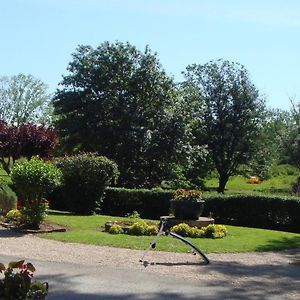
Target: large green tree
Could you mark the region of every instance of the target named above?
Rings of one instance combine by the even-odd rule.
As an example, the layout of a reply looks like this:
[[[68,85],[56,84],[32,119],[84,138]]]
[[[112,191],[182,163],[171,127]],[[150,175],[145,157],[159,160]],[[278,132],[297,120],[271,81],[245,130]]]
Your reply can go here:
[[[202,108],[201,114],[199,114],[199,127],[197,138],[199,144],[207,144],[212,156],[212,160],[219,175],[219,181],[218,192],[223,193],[227,182],[230,176],[234,174],[239,164],[248,162],[256,150],[256,142],[259,132],[259,127],[261,123],[261,114],[264,109],[264,102],[259,98],[259,94],[257,90],[250,80],[247,70],[241,64],[223,60],[217,60],[201,65],[189,65],[184,73],[186,79],[185,85],[194,87],[198,94],[199,104]],[[192,96],[195,97],[195,91]]]
[[[120,184],[124,186],[153,186],[168,178],[172,164],[179,159],[185,131],[181,116],[174,105],[177,97],[177,91],[172,79],[165,73],[156,56],[147,46],[143,53],[128,43],[117,42],[113,43],[105,42],[95,49],[89,46],[79,46],[68,67],[69,74],[63,78],[61,84],[62,88],[57,91],[54,101],[55,113],[58,119],[56,124],[60,134],[63,150],[68,152],[87,151],[104,155],[116,161],[120,169]]]
[[[8,123],[8,124],[18,126],[23,123],[33,122],[38,123],[50,123],[51,119],[51,113],[52,107],[50,103],[50,96],[47,92],[47,86],[40,80],[31,75],[20,74],[8,77],[5,76],[0,77],[0,119]]]

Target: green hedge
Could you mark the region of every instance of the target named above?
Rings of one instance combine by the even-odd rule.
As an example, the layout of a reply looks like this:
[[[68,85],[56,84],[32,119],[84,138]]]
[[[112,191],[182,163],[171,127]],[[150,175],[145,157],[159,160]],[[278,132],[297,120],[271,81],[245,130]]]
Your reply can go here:
[[[241,226],[279,230],[296,232],[300,232],[300,198],[294,197],[271,196],[259,195],[234,195],[228,196],[222,195],[205,197],[206,201],[203,214],[205,216],[211,214],[216,223]]]
[[[133,211],[137,211],[142,218],[157,219],[161,216],[165,215],[169,215],[169,201],[172,197],[173,191],[169,191],[157,189],[150,190],[146,189],[137,189],[115,188],[106,188],[105,195],[103,201],[101,205],[101,212],[102,214],[118,216],[124,216],[128,213],[132,213]]]
[[[211,214],[217,224],[222,224],[252,227],[270,229],[296,232],[300,232],[300,198],[292,197],[269,196],[259,195],[218,195],[214,196],[206,196],[203,216],[207,216]],[[169,201],[172,197],[174,191],[138,189],[112,188],[107,188],[101,208],[101,213],[108,215],[123,216],[134,211],[138,211],[142,218],[157,219],[161,216],[168,215],[170,206]]]

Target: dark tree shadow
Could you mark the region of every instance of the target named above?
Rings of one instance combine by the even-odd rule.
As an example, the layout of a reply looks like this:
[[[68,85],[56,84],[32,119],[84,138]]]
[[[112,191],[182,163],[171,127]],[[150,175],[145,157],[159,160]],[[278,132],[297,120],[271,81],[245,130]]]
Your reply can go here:
[[[261,252],[265,251],[278,250],[283,250],[287,249],[300,248],[300,236],[295,236],[293,237],[285,237],[278,239],[270,240],[267,244],[263,245],[257,247],[256,250]]]

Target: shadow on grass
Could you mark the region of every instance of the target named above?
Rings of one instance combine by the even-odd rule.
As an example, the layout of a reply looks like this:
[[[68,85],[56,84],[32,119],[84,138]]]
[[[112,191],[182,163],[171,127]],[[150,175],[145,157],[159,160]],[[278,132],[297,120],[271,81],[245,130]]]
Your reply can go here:
[[[291,249],[296,248],[300,248],[300,236],[296,236],[294,237],[285,237],[278,239],[270,240],[267,244],[263,245],[257,247],[256,250],[261,252],[265,251],[280,250]]]
[[[47,211],[47,215],[60,216],[75,216],[76,214],[66,211],[57,211],[49,210],[51,211]]]

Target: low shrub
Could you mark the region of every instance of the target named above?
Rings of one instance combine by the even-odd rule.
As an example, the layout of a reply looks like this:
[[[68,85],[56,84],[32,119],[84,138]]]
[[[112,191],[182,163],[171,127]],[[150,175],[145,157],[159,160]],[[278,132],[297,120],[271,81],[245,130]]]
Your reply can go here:
[[[109,229],[109,233],[112,234],[119,234],[124,233],[124,232],[121,226],[117,224],[112,225]]]
[[[154,189],[150,190],[146,189],[131,189],[110,187],[105,190],[103,202],[101,205],[101,213],[106,215],[123,216],[131,212],[136,211],[142,218],[153,219],[158,219],[164,215],[169,215],[169,209],[170,203],[168,202],[172,199],[174,191],[169,191],[158,189]]]
[[[18,209],[11,209],[11,210],[7,212],[5,216],[8,221],[12,223],[16,223],[18,225],[21,223],[22,215],[21,211]]]
[[[135,223],[131,226],[130,226],[128,230],[128,234],[132,235],[136,235],[138,236],[143,235],[147,235],[147,228],[148,226],[146,222],[142,220]]]
[[[17,197],[13,190],[6,184],[4,183],[0,183],[0,213],[5,214],[10,210],[16,207],[17,199]]]
[[[55,165],[62,171],[63,177],[63,182],[62,186],[53,192],[50,199],[55,201],[49,203],[52,205],[50,207],[56,209],[55,204],[61,200],[60,206],[64,207],[68,210],[75,213],[90,214],[95,212],[99,209],[105,188],[115,180],[119,174],[117,165],[112,161],[105,157],[96,155],[91,153],[86,153],[73,156],[62,157],[56,160]]]
[[[211,224],[206,227],[203,227],[200,229],[196,227],[192,227],[185,223],[181,223],[176,225],[171,228],[171,231],[176,233],[184,237],[199,238],[222,238],[226,236],[227,234],[227,230],[225,226],[223,225],[219,225]]]

